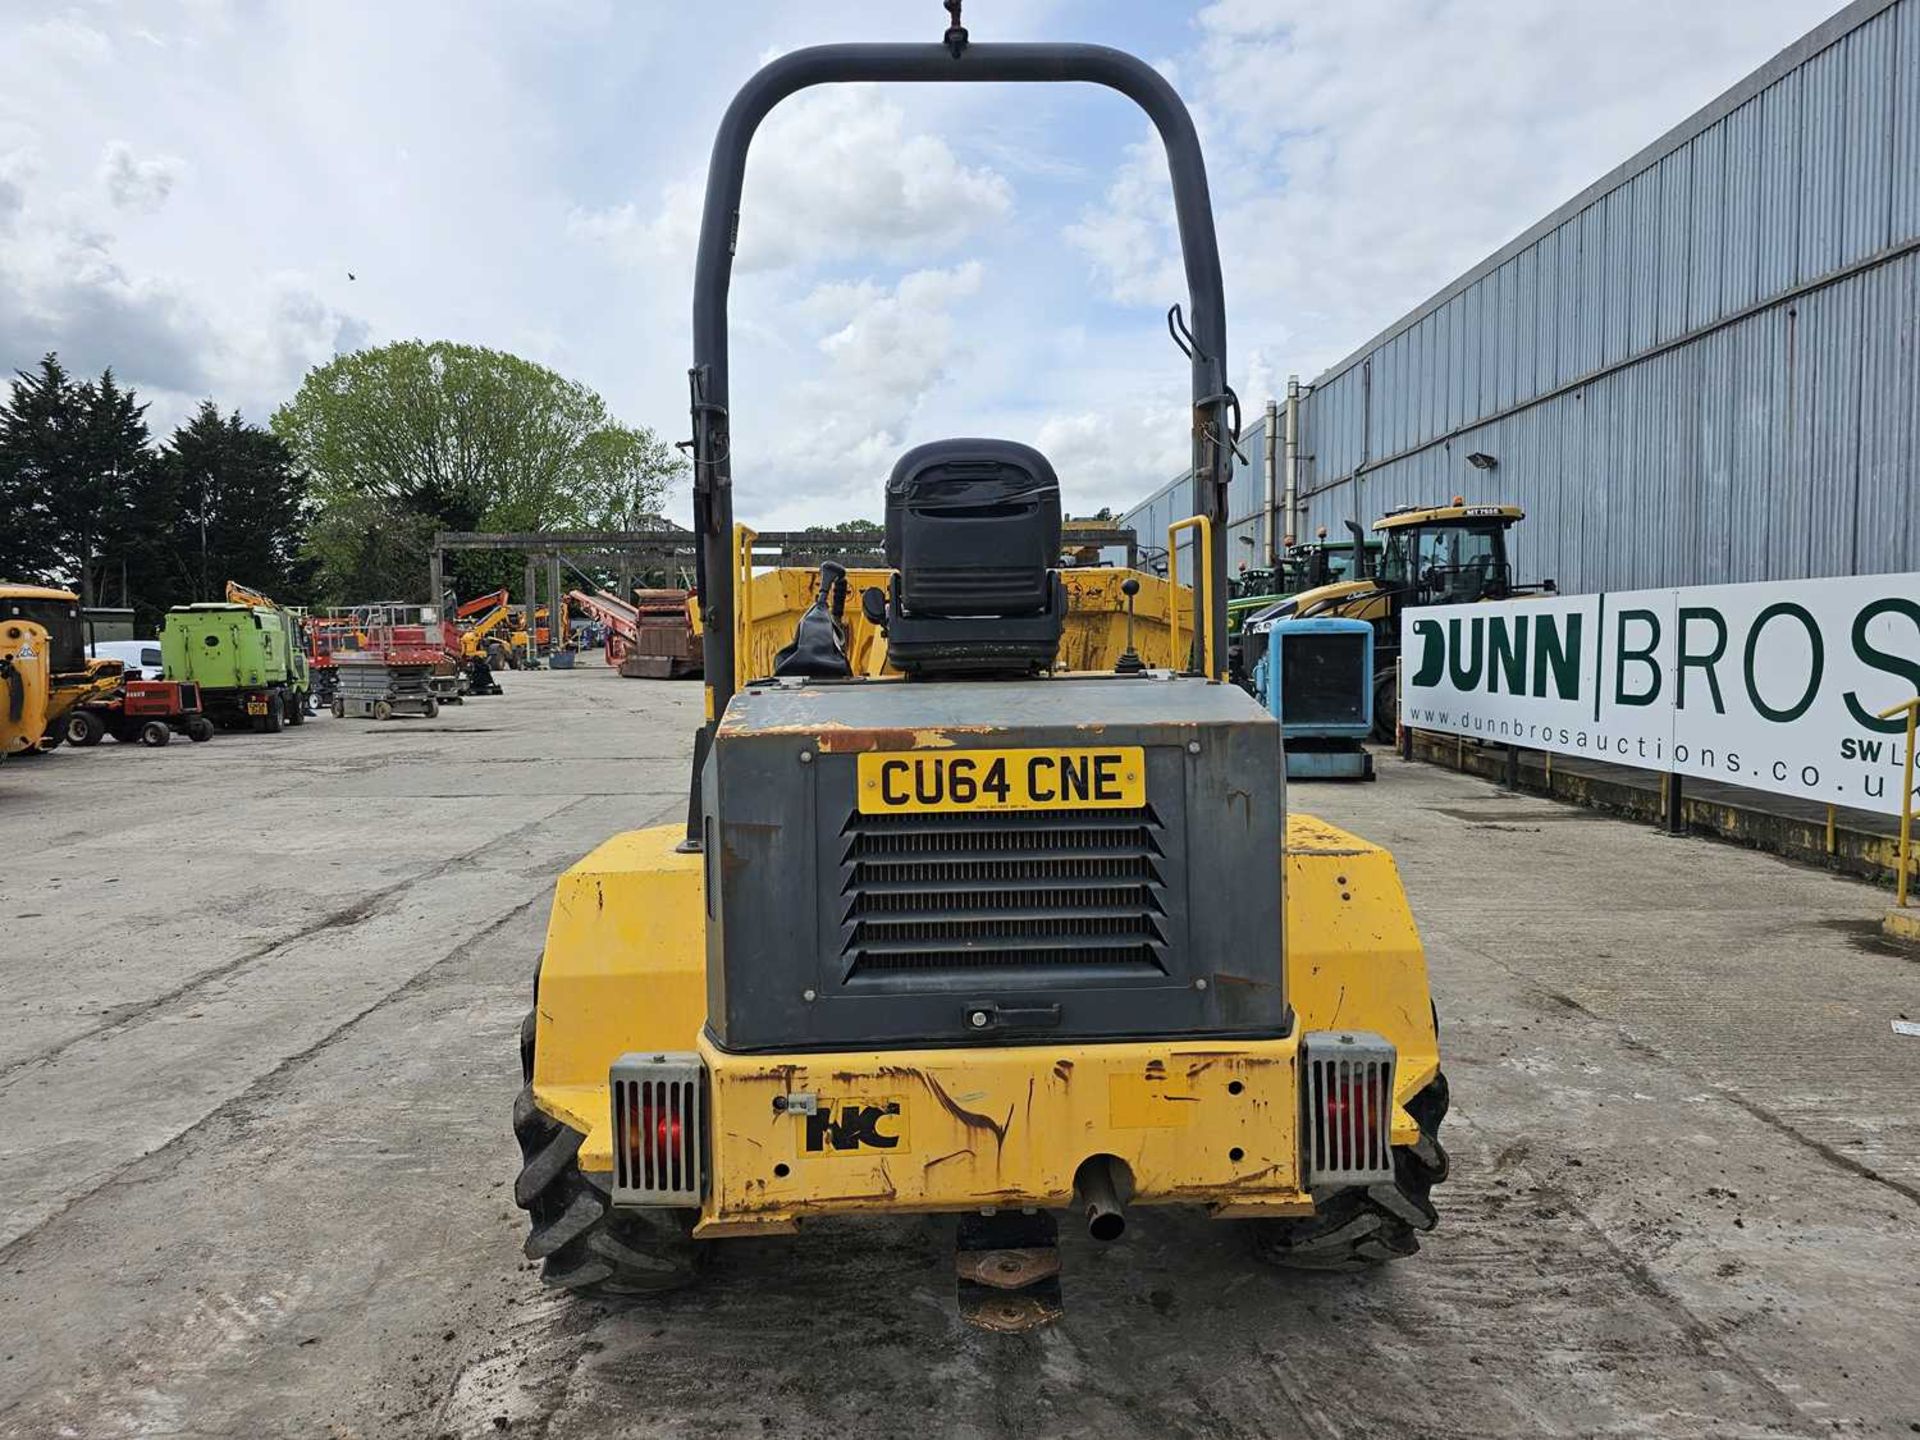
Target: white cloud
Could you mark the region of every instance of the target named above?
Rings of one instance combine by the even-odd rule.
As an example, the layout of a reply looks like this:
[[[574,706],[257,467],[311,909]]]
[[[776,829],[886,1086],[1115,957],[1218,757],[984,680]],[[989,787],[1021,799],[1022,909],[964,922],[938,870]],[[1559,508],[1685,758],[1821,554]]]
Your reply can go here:
[[[40,21],[26,28],[26,42],[43,56],[90,66],[102,64],[111,58],[112,46],[108,36],[96,27],[77,9],[71,9]]]
[[[1051,415],[1041,424],[1036,443],[1061,473],[1073,513],[1090,513],[1105,505],[1122,513],[1191,464],[1191,423],[1187,405],[1161,391],[1130,394],[1107,406]]]
[[[11,242],[0,250],[0,332],[7,366],[26,366],[48,351],[58,351],[71,370],[87,375],[110,367],[153,404],[149,419],[163,430],[209,393],[262,419],[275,401],[289,393],[307,367],[364,341],[366,325],[323,302],[299,275],[238,276],[210,291],[175,276],[130,264],[122,236],[90,219],[85,195],[46,191],[37,168],[17,154],[0,158],[0,230],[12,230]],[[124,150],[109,146],[103,175]],[[151,210],[151,190],[143,203],[115,209]],[[137,180],[143,162],[131,162]]]
[[[1379,3],[1301,10],[1269,0],[1224,0],[1201,15],[1211,76],[1207,101],[1230,145],[1269,143],[1254,155],[1275,181],[1231,206],[1238,277],[1261,300],[1325,317],[1331,333],[1313,347],[1312,361],[1336,358],[1693,112],[1831,10],[1830,0],[1695,0],[1690,5],[1513,6],[1501,0],[1467,0],[1416,12]],[[1365,56],[1363,66],[1330,64],[1342,54]]]
[[[814,355],[805,377],[770,407],[756,407],[738,420],[736,454],[755,458],[743,467],[744,509],[769,526],[878,513],[880,484],[903,449],[920,411],[966,352],[956,341],[953,311],[981,288],[984,267],[971,260],[949,268],[913,271],[891,286],[872,282],[820,284],[787,310],[778,328],[797,356]],[[780,478],[778,488],[753,482],[770,469]]]
[[[1069,242],[1084,252],[1109,297],[1124,304],[1164,305],[1185,294],[1184,277],[1176,246],[1177,238],[1172,216],[1170,181],[1163,149],[1156,140],[1131,144],[1100,205],[1087,209],[1065,233]]]
[[[160,208],[186,171],[186,162],[178,157],[160,154],[143,159],[137,157],[129,144],[117,140],[109,143],[103,152],[98,176],[111,203],[117,208],[152,212]]]
[[[1208,156],[1228,297],[1231,370],[1252,417],[1285,371],[1313,376],[1729,86],[1831,10],[1830,0],[1700,0],[1680,8],[1652,0],[1601,6],[1515,5],[1509,0],[1359,0],[1343,5],[1301,6],[1293,0],[1221,0],[1198,11],[1196,43],[1179,64]],[[1162,307],[1185,294],[1163,152],[1152,140],[1132,145],[1105,193],[1068,232],[1109,299],[1124,305]],[[1132,417],[1118,406],[1101,414],[1123,433]]]
[[[1013,207],[1012,185],[995,170],[962,164],[944,138],[909,125],[905,111],[872,86],[848,86],[802,94],[780,105],[759,129],[748,162],[736,265],[741,274],[857,258],[910,264],[947,253],[971,236],[1003,219]],[[568,218],[569,234],[610,245],[644,261],[685,262],[693,253],[704,200],[705,170],[668,183],[651,218],[643,217],[630,200],[600,209],[576,209]]]

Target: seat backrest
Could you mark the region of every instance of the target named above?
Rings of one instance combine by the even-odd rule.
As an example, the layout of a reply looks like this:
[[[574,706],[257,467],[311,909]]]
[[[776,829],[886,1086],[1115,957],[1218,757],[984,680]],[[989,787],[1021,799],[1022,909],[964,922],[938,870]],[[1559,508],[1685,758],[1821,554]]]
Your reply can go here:
[[[901,575],[901,603],[908,613],[931,617],[1032,615],[1049,609],[1049,573],[1059,562],[1062,521],[1059,484],[1051,465],[1038,451],[1016,442],[964,437],[934,442],[911,449],[898,461],[886,486],[886,549],[887,563]]]

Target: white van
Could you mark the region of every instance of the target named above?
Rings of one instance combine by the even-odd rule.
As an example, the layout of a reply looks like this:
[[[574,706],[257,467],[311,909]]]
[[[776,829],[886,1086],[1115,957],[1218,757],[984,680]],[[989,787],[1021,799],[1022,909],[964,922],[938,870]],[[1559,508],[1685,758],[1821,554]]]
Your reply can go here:
[[[118,660],[122,663],[129,678],[153,679],[165,678],[160,643],[156,640],[144,641],[98,641],[88,647],[89,658]]]

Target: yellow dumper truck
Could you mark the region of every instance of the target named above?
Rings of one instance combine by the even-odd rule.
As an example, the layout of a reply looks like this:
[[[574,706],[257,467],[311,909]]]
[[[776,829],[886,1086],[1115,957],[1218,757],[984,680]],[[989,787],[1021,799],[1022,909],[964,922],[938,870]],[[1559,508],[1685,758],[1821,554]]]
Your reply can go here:
[[[521,1050],[525,1082],[512,1117],[523,1160],[514,1192],[549,1284],[622,1296],[690,1283],[710,1249],[735,1237],[792,1234],[819,1216],[951,1215],[961,1313],[987,1329],[1022,1330],[1062,1311],[1057,1215],[1075,1213],[1098,1240],[1118,1238],[1137,1206],[1183,1205],[1249,1228],[1259,1254],[1286,1265],[1357,1268],[1411,1254],[1437,1219],[1430,1192],[1448,1168],[1437,1134],[1448,1104],[1422,950],[1390,855],[1285,806],[1279,726],[1226,677],[1225,504],[1239,404],[1227,385],[1224,299],[1203,161],[1188,111],[1158,71],[1113,49],[1063,44],[974,45],[956,22],[944,43],[824,46],[774,60],[732,102],[714,147],[694,284],[693,448],[706,690],[687,823],[615,836],[560,878]],[[846,601],[885,638],[885,663],[856,664],[830,573],[782,648],[738,645],[726,295],[745,164],[755,127],[780,99],[822,82],[1092,82],[1145,108],[1167,146],[1189,295],[1175,326],[1190,360],[1198,579],[1193,640],[1162,663],[1073,671],[1062,659],[1061,484],[1046,456],[1008,440],[939,440],[903,454],[886,483],[886,566]]]

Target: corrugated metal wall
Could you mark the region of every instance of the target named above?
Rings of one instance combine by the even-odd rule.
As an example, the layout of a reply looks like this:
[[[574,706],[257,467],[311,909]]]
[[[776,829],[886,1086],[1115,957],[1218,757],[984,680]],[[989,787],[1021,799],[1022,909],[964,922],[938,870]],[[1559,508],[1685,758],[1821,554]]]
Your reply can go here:
[[[1530,516],[1515,534],[1518,574],[1578,591],[1920,569],[1920,0],[1861,0],[1317,380],[1301,411],[1303,532],[1454,494],[1522,503]],[[1233,510],[1258,536],[1264,489],[1254,478]],[[1497,458],[1494,472],[1472,470],[1464,457],[1479,450]]]

